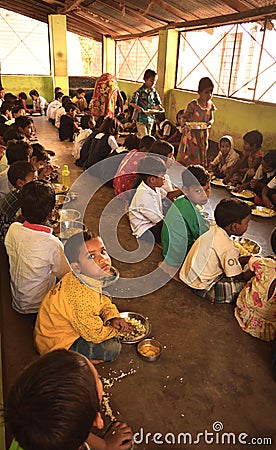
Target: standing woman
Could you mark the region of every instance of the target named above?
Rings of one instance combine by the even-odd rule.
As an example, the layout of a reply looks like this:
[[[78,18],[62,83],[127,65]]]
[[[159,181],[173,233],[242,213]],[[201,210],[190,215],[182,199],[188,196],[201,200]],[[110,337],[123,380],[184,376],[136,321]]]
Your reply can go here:
[[[207,155],[209,131],[208,130],[213,123],[213,111],[215,111],[215,106],[211,100],[213,91],[214,85],[211,79],[207,77],[200,79],[198,88],[199,98],[194,100],[188,104],[185,113],[186,124],[179,146],[176,160],[185,166],[200,164],[206,168],[207,166]],[[194,122],[200,122],[197,126]],[[192,122],[190,126],[188,122]]]
[[[123,99],[120,92],[115,76],[108,73],[104,73],[98,79],[95,84],[94,90],[93,97],[91,101],[91,115],[97,120],[101,116],[105,117],[107,116],[114,117],[117,98],[119,105],[119,109],[123,112]]]

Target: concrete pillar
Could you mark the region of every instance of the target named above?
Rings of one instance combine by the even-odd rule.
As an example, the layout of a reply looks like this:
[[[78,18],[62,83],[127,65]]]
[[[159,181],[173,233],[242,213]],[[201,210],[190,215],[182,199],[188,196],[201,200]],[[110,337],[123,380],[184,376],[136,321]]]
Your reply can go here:
[[[159,32],[158,59],[157,66],[158,80],[156,86],[156,88],[160,95],[165,106],[167,102],[166,99],[166,95],[170,89],[174,89],[175,82],[175,78],[177,63],[178,34],[178,30],[165,30]]]
[[[103,36],[102,48],[103,50],[103,73],[111,73],[109,74],[115,75],[115,41],[112,39],[108,37]]]
[[[69,95],[68,63],[67,65],[67,50],[66,27],[66,15],[49,15],[48,18],[49,29],[50,49],[51,73],[52,74],[53,86],[54,88],[58,86],[62,88],[64,94]]]

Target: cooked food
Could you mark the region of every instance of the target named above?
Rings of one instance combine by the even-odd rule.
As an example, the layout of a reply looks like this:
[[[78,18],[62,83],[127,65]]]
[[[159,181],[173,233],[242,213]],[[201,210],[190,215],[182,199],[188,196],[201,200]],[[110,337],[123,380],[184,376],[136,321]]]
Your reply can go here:
[[[249,255],[252,254],[257,254],[260,252],[260,248],[258,244],[255,242],[248,239],[246,240],[241,240],[235,241],[235,245],[239,250],[240,255],[243,256]]]
[[[126,322],[133,326],[131,332],[121,333],[120,336],[126,341],[132,341],[137,339],[145,335],[147,330],[146,331],[146,327],[142,324],[140,320],[133,318],[127,318],[129,317],[125,318]]]
[[[252,210],[252,214],[257,215],[255,216],[266,217],[274,217],[276,214],[276,212],[272,209],[265,207],[257,207]]]
[[[232,191],[232,193],[235,197],[236,196],[243,198],[251,198],[255,196],[255,193],[252,191],[247,189],[245,190],[240,191],[242,192],[238,192]]]
[[[62,184],[56,183],[54,183],[53,186],[56,194],[63,194],[67,192],[68,191],[68,187]]]
[[[215,185],[224,187],[227,186],[223,181],[223,179],[215,178],[211,180],[211,184],[214,184]]]
[[[156,356],[160,353],[159,349],[154,346],[149,344],[150,345],[145,345],[140,348],[139,351],[143,356],[148,357],[152,357]]]

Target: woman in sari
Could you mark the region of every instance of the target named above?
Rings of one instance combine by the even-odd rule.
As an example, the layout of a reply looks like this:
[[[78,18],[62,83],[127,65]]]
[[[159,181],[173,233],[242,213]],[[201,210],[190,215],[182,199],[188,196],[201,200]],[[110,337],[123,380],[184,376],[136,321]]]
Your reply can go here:
[[[94,92],[92,100],[92,104],[91,113],[93,117],[97,120],[100,116],[107,116],[114,117],[115,109],[117,101],[118,100],[120,110],[123,111],[123,99],[120,92],[117,82],[116,78],[112,75],[108,73],[104,73],[98,79],[95,84]]]

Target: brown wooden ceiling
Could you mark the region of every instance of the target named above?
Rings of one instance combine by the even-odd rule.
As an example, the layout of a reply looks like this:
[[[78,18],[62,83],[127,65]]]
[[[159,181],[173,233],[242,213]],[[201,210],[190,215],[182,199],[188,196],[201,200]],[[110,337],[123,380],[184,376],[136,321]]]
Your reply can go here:
[[[67,27],[69,31],[101,41],[103,35],[118,39],[157,33],[161,29],[175,28],[190,29],[249,20],[261,20],[266,17],[276,19],[276,0],[228,0],[224,1],[216,0],[124,0],[1,0],[1,7],[8,9],[46,23],[48,14],[65,14],[67,18]]]

